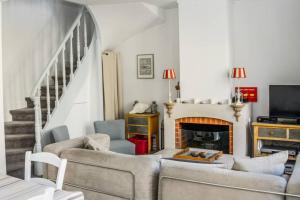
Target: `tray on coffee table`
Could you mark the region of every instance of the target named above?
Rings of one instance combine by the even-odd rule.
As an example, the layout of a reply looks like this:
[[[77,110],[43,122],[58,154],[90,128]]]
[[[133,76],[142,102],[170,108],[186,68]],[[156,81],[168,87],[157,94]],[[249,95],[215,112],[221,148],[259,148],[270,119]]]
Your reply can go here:
[[[223,152],[221,151],[209,150],[200,150],[194,151],[196,150],[191,150],[188,148],[185,149],[177,153],[173,156],[173,159],[178,160],[186,161],[199,162],[212,163],[217,160],[217,159],[223,155]]]

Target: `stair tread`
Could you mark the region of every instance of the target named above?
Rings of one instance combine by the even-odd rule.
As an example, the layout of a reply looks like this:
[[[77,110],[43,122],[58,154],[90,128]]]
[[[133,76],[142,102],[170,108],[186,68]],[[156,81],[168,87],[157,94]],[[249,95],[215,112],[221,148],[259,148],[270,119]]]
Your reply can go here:
[[[55,89],[55,85],[49,85],[50,90],[51,89]],[[58,85],[58,88],[61,89],[64,87],[62,85]],[[45,88],[44,89],[48,87],[44,86],[41,86],[41,88]]]
[[[29,125],[27,126],[32,125],[33,125],[36,123],[32,121],[10,121],[8,122],[3,123],[6,125],[4,126],[20,126]]]
[[[34,108],[22,108],[20,109],[10,110],[10,113],[25,113],[23,112],[31,113],[35,111]],[[43,112],[47,112],[47,108],[41,108],[42,113]]]
[[[43,100],[47,100],[47,97],[45,96],[40,96],[40,99]],[[50,94],[50,100],[55,100],[56,99],[55,96],[51,96]],[[31,98],[30,97],[26,97],[25,100],[31,100]]]
[[[6,155],[12,155],[24,153],[27,151],[31,151],[34,149],[32,148],[13,148],[11,149],[6,149]]]
[[[25,168],[25,165],[24,160],[23,162],[19,162],[9,163],[7,165],[7,171],[9,172]]]
[[[8,134],[10,135],[6,135],[5,138],[8,139],[19,139],[17,138],[24,139],[29,139],[27,138],[32,139],[36,138],[35,137],[35,135],[33,134]]]

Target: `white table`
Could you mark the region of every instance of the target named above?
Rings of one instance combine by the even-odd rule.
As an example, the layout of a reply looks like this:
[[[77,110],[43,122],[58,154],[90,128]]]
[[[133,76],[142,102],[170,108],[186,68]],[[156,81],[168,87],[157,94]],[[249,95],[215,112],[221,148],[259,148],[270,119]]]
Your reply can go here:
[[[0,200],[27,200],[32,198],[35,197],[43,196],[49,187],[37,184],[38,183],[28,182],[23,180],[8,176],[5,175],[3,176],[0,175]],[[72,192],[60,191],[56,191],[54,195],[54,200],[67,200],[71,199],[78,200],[84,200],[84,198],[81,192]]]

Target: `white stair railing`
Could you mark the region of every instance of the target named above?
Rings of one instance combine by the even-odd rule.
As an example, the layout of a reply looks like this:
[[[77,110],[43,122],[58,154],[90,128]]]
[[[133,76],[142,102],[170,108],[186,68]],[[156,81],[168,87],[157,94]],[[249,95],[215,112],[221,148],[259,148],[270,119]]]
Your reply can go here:
[[[31,98],[34,103],[35,117],[35,152],[42,152],[41,139],[43,128],[43,124],[46,125],[50,120],[52,115],[51,108],[50,83],[50,77],[54,74],[55,100],[55,106],[53,112],[59,105],[59,95],[58,72],[58,64],[61,57],[62,74],[62,78],[63,88],[61,97],[65,93],[67,89],[66,70],[66,50],[69,50],[70,58],[69,56],[70,70],[70,77],[69,84],[71,83],[74,77],[74,68],[73,63],[74,55],[73,44],[74,32],[76,35],[77,59],[77,69],[79,69],[81,64],[81,54],[80,33],[81,23],[83,23],[83,48],[84,56],[83,54],[82,61],[85,57],[88,49],[87,43],[87,29],[85,9],[83,7],[72,25],[70,29],[67,33],[63,41],[45,69],[40,78],[35,85],[33,89],[31,94]],[[46,89],[47,117],[47,121],[43,122],[41,105],[41,88],[45,83]],[[36,175],[42,175],[42,167],[36,164],[35,166]],[[69,45],[67,46],[68,41]]]

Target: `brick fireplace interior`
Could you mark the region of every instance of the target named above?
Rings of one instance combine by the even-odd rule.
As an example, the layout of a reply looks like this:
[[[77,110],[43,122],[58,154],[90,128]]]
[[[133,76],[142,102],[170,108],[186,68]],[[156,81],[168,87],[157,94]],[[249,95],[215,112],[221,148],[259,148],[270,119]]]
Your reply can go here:
[[[220,119],[201,117],[187,117],[185,118],[181,118],[176,120],[175,127],[176,135],[175,140],[176,148],[182,149],[189,147],[202,148],[222,151],[225,153],[233,154],[233,124],[229,122]]]

